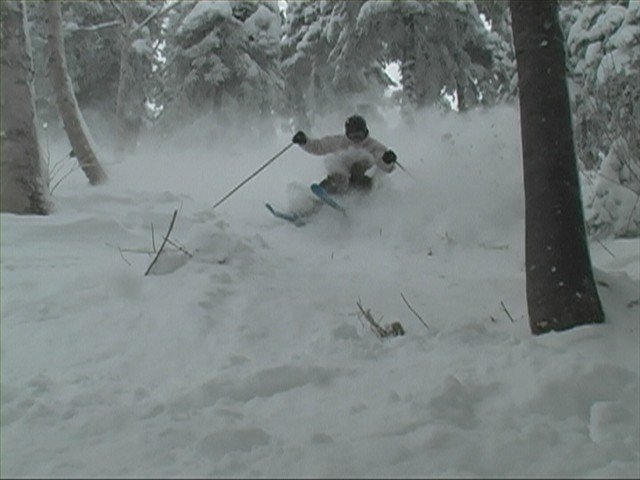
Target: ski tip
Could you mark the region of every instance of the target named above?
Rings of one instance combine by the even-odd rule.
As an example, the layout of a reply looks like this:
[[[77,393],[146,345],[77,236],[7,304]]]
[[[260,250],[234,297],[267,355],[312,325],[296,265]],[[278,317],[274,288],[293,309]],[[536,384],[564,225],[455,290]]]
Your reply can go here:
[[[265,207],[268,209],[270,213],[276,217],[290,222],[299,227],[305,225],[305,222],[303,218],[297,214],[293,213],[286,213],[279,211],[272,207],[270,203],[265,203]]]

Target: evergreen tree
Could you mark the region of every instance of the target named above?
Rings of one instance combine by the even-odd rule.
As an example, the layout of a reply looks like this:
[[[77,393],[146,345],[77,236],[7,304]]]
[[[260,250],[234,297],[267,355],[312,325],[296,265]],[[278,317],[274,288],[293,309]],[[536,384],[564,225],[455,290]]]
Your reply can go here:
[[[163,2],[152,3],[135,1],[112,2],[119,14],[121,20],[119,44],[120,48],[118,85],[116,99],[116,116],[118,141],[117,145],[120,150],[129,149],[135,149],[138,136],[145,120],[149,117],[147,105],[152,93],[152,83],[151,79],[154,63],[155,48],[158,44],[161,30],[160,25],[164,17],[164,12],[173,6],[163,6]]]
[[[88,107],[104,112],[113,112],[118,83],[119,63],[118,14],[107,0],[98,0],[90,2],[63,2],[61,6],[62,12],[62,26],[67,54],[67,67],[79,105],[84,108]],[[57,118],[57,107],[54,100],[55,96],[49,78],[46,45],[47,18],[46,2],[27,2],[29,18],[31,22],[31,29],[30,33],[34,43],[35,85],[38,109],[43,119],[47,121]]]
[[[67,60],[67,68],[79,106],[83,109],[90,109],[110,120],[115,117],[121,125],[125,115],[129,118],[128,135],[132,137],[149,115],[144,100],[152,95],[154,80],[151,75],[154,57],[158,46],[163,15],[157,15],[168,6],[162,0],[126,1],[97,0],[90,2],[63,2],[61,6],[62,14],[62,24]],[[46,50],[44,46],[46,41],[42,33],[46,31],[46,2],[28,2],[31,32],[35,44],[37,105],[43,119],[49,121],[58,116],[53,93],[48,76]]]
[[[272,2],[203,2],[181,2],[175,14],[171,16],[167,39],[167,73],[165,79],[165,99],[166,107],[172,115],[182,115],[194,111],[201,114],[212,111],[220,112],[223,107],[231,106],[263,115],[269,115],[282,101],[283,83],[279,65],[281,28],[279,11]]]
[[[94,145],[77,102],[70,77],[68,73],[63,34],[61,6],[59,0],[52,0],[45,3],[48,16],[47,41],[48,51],[50,55],[49,66],[51,74],[51,79],[56,96],[58,110],[64,124],[65,129],[75,155],[83,171],[92,185],[103,183],[107,177],[97,158]]]
[[[608,1],[606,2],[568,3],[563,10],[563,19],[567,36],[570,70],[573,81],[577,153],[582,166],[586,171],[597,171],[595,186],[588,202],[587,226],[592,235],[640,236],[640,82],[636,81],[640,73],[640,2]]]
[[[507,2],[503,0],[477,0],[475,3],[480,14],[484,17],[484,21],[489,24],[490,31],[489,38],[489,46],[493,55],[493,61],[492,72],[495,77],[496,93],[495,101],[510,101],[516,98],[517,92],[517,80],[510,11]]]
[[[405,102],[413,107],[419,107],[441,103],[444,95],[457,95],[459,108],[463,110],[479,104],[490,104],[496,99],[506,78],[510,78],[505,61],[496,61],[494,53],[499,37],[490,35],[474,2],[384,2],[370,0],[362,6],[358,20],[358,32],[367,42],[379,44],[387,61],[399,61]]]
[[[308,129],[316,116],[334,112],[341,116],[357,111],[372,111],[371,105],[373,97],[379,102],[385,87],[393,83],[384,72],[384,66],[378,42],[368,42],[356,33],[356,22],[364,1],[351,1],[321,2],[315,1],[289,2],[287,6],[287,18],[284,29],[282,69],[285,77],[288,105],[297,128]]]
[[[335,96],[332,84],[333,71],[327,61],[331,48],[326,33],[332,6],[328,2],[304,1],[288,2],[286,20],[283,30],[282,57],[282,68],[285,81],[288,103],[296,129],[310,129],[313,116],[325,113]]]

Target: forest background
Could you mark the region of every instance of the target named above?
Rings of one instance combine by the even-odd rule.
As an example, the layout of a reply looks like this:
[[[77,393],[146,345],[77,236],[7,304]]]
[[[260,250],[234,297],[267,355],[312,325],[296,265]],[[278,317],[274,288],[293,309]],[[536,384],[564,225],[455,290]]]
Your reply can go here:
[[[507,2],[320,1],[308,2],[123,2],[119,1],[51,2],[2,2],[3,89],[2,222],[1,475],[9,477],[167,477],[344,476],[545,477],[639,477],[640,469],[638,309],[640,305],[638,95],[640,2],[560,2],[575,139],[594,276],[607,321],[535,336],[526,326],[525,277],[529,273],[523,240],[528,209],[523,193],[523,158],[510,13]],[[292,149],[218,209],[210,205],[288,143],[298,128],[313,136],[341,132],[345,117],[357,111],[367,118],[372,135],[394,149],[407,171],[385,176],[372,196],[346,198],[348,221],[325,208],[303,229],[272,217],[262,206],[266,200],[283,207],[289,186],[307,187],[325,174],[321,160]],[[23,188],[46,215],[17,215],[5,212],[5,160]],[[5,155],[9,130],[4,123],[22,116],[36,126],[40,141],[16,142],[18,155]],[[62,107],[80,116],[75,132],[85,135],[103,169],[91,167],[73,143]],[[33,82],[37,116],[28,114],[26,97],[6,95],[5,85],[22,87]],[[406,335],[383,336],[366,321],[401,323]],[[22,164],[24,145],[42,147],[33,157],[44,164],[40,173]],[[560,290],[565,277],[549,284],[552,294]]]
[[[508,2],[500,1],[460,2],[419,2],[339,1],[283,2],[271,1],[163,2],[150,0],[134,2],[63,2],[62,10],[67,66],[79,107],[89,119],[101,122],[99,134],[113,138],[121,150],[132,152],[143,134],[165,134],[192,121],[245,127],[246,135],[273,135],[278,131],[312,130],[321,118],[332,118],[338,125],[355,110],[374,122],[399,111],[406,122],[420,109],[432,107],[461,114],[472,109],[513,102],[517,93],[515,66]],[[640,64],[638,1],[561,1],[561,22],[565,33],[577,157],[585,179],[595,186],[587,204],[587,224],[590,235],[637,236],[640,231],[639,184],[639,84],[634,79]],[[27,2],[35,69],[36,106],[40,120],[51,133],[61,128],[46,62],[46,17],[44,2]],[[55,184],[64,172],[52,171],[49,184]]]

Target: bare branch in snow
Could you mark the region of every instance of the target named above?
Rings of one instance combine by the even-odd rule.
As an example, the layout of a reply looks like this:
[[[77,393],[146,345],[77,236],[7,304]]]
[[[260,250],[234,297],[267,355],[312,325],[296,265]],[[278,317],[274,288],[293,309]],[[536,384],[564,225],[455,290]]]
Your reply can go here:
[[[64,26],[64,30],[70,32],[93,32],[109,28],[117,27],[122,25],[122,22],[119,20],[112,20],[100,24],[85,26],[81,26],[76,24],[70,23],[66,23]]]
[[[515,321],[508,310],[507,309],[503,301],[500,302],[502,308],[512,323],[515,323]]]
[[[164,237],[164,239],[156,255],[147,269],[144,275],[147,276],[157,261],[163,250],[168,241],[168,238],[174,226],[178,211],[175,209],[167,233]]]
[[[356,303],[360,311],[359,317],[363,317],[369,322],[371,330],[381,339],[391,337],[401,336],[405,334],[404,328],[402,326],[399,322],[394,322],[389,325],[381,326],[373,317],[369,309],[365,310],[359,298]]]
[[[400,294],[403,300],[409,309],[420,321],[428,330],[429,326],[417,312],[409,303],[403,294],[402,292],[401,294]]]

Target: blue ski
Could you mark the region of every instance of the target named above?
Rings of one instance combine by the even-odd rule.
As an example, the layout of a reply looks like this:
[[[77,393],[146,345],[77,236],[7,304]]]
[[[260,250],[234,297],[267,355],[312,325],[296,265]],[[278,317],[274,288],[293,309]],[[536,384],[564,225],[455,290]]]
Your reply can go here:
[[[301,226],[305,225],[305,221],[300,215],[293,213],[286,213],[279,211],[275,209],[268,203],[264,204],[268,210],[276,217],[290,222],[297,226]]]
[[[312,192],[321,200],[332,208],[342,213],[343,215],[347,215],[346,209],[331,197],[323,187],[315,183],[310,186]]]

